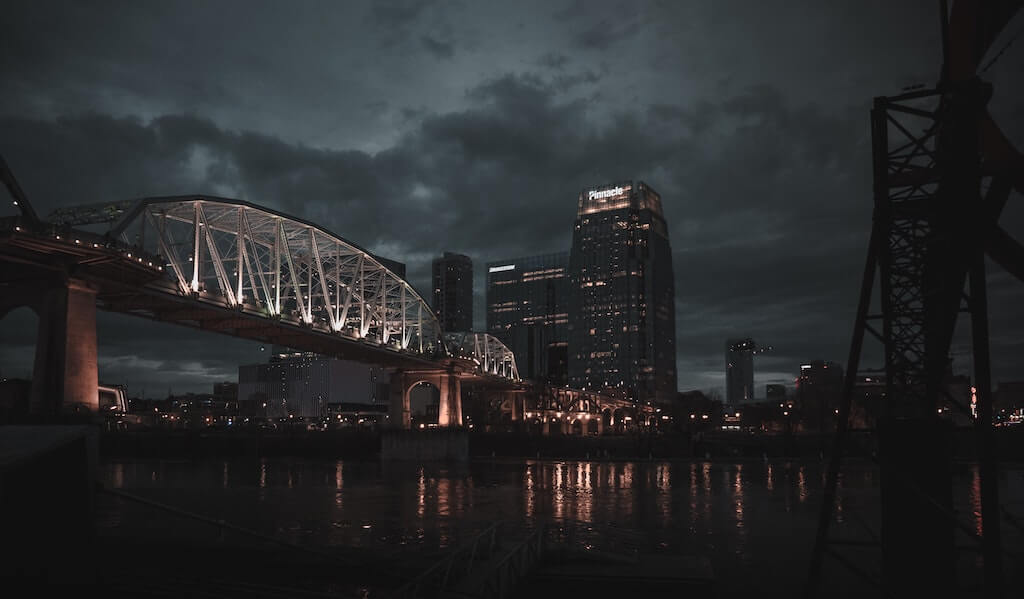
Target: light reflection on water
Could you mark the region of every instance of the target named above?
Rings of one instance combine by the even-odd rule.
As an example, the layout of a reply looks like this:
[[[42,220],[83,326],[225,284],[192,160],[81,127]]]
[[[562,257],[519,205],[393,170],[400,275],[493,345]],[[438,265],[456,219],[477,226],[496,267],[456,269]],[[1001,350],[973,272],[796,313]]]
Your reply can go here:
[[[481,463],[460,466],[380,464],[373,462],[264,459],[256,461],[229,460],[185,461],[136,460],[105,463],[103,473],[107,484],[197,513],[217,515],[239,525],[311,545],[383,548],[404,546],[427,551],[443,550],[498,520],[526,526],[544,522],[578,522],[595,531],[611,528],[640,531],[644,551],[710,556],[721,579],[735,574],[739,585],[747,568],[758,568],[768,588],[783,578],[801,579],[814,533],[825,464],[813,459],[805,463],[755,460],[731,463],[673,462],[534,461]],[[839,519],[847,509],[877,523],[877,478],[871,468],[849,468],[841,481]],[[980,534],[979,482],[977,469],[961,468],[958,500]],[[155,519],[113,505],[100,525],[112,528],[156,526]],[[1005,474],[1003,504],[1016,513],[1024,513],[1024,469]]]

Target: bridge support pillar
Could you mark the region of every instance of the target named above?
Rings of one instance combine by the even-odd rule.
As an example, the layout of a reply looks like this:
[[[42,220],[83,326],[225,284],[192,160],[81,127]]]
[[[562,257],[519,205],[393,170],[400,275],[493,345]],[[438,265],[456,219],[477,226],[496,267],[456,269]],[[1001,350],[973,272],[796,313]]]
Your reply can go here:
[[[40,303],[39,320],[31,395],[30,411],[34,416],[49,417],[73,411],[97,411],[99,406],[98,389],[96,316],[96,290],[81,282],[72,280],[49,288],[44,292]]]
[[[392,428],[412,429],[410,395],[413,387],[420,383],[429,383],[439,390],[438,427],[460,427],[463,423],[461,392],[461,381],[457,375],[444,370],[430,371],[416,371],[396,370],[391,377],[389,408],[389,419]]]
[[[505,392],[506,401],[510,402],[511,410],[511,420],[515,422],[523,421],[524,395],[513,391]]]
[[[439,408],[438,425],[442,427],[454,426],[458,427],[463,425],[461,394],[461,381],[458,376],[451,374],[441,374],[439,378],[440,400]]]
[[[407,430],[411,428],[410,394],[410,385],[407,381],[407,377],[405,372],[398,370],[392,374],[390,384],[389,411],[389,416],[390,427],[398,429]]]

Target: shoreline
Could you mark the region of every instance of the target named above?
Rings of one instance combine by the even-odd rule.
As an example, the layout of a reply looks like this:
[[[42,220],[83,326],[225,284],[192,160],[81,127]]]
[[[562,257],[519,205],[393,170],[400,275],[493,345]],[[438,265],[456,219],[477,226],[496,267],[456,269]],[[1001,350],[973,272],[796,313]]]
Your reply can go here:
[[[831,435],[769,435],[723,434],[709,435],[698,441],[680,433],[651,436],[622,435],[545,437],[520,433],[476,433],[468,432],[468,453],[463,461],[478,463],[516,463],[524,461],[655,462],[753,462],[779,463],[791,460],[820,461],[825,465],[830,454]],[[373,431],[323,431],[267,432],[251,430],[183,430],[179,431],[106,431],[99,434],[100,459],[129,458],[295,457],[373,461],[381,459],[381,433]],[[1000,432],[998,436],[1004,449],[999,461],[1008,464],[1024,463],[1024,427]],[[954,438],[954,463],[976,462],[972,431],[959,431]],[[870,462],[870,457],[847,456],[843,460]]]

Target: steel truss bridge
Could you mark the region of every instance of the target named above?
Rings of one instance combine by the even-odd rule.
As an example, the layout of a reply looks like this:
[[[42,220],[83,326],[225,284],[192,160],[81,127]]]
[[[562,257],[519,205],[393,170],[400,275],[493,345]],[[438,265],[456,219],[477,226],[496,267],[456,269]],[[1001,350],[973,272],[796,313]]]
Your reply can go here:
[[[23,215],[5,219],[0,227],[0,281],[10,292],[0,309],[0,315],[18,305],[31,305],[40,315],[40,324],[53,318],[69,323],[64,332],[41,332],[39,343],[60,345],[59,361],[66,361],[77,351],[69,339],[76,336],[75,315],[50,313],[82,306],[77,294],[93,295],[95,307],[352,360],[405,369],[446,369],[463,378],[487,379],[498,385],[519,384],[514,354],[499,340],[485,333],[443,333],[431,308],[410,284],[389,269],[380,258],[318,225],[243,201],[206,196],[161,197],[58,209],[45,221],[37,217],[5,164],[0,163],[5,181]],[[93,346],[84,360],[95,368],[95,316],[87,316],[81,326],[93,328],[86,345]],[[40,370],[40,356],[54,356],[53,347],[37,348],[36,380],[46,372],[67,371],[66,365]],[[47,392],[64,396],[64,403],[92,403],[57,386]],[[61,299],[46,298],[42,288],[62,287]]]

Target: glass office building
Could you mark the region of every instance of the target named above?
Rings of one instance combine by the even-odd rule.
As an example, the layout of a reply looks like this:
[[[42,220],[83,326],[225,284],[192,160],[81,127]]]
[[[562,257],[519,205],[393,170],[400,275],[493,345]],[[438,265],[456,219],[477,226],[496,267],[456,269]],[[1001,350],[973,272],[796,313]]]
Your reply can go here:
[[[432,260],[433,303],[432,308],[437,316],[442,330],[446,332],[464,332],[473,330],[473,268],[471,259],[467,256],[449,252],[444,252],[443,256]]]
[[[568,281],[567,274],[569,253],[564,252],[491,262],[487,264],[487,331],[502,340],[515,354],[520,375],[527,379],[562,386],[568,383],[567,363],[568,321]]]
[[[659,193],[643,182],[628,181],[583,190],[579,197],[569,265],[570,300],[568,373],[570,387],[591,389],[620,389],[635,402],[672,401],[676,394],[674,279],[671,251]]]

